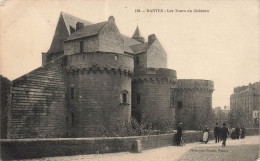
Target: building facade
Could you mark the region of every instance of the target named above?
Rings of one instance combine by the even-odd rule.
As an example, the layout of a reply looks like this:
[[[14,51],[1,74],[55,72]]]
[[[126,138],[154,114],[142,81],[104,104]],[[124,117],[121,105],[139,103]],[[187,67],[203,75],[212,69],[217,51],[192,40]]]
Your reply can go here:
[[[230,99],[231,119],[235,121],[239,124],[250,127],[254,127],[252,126],[258,127],[259,123],[259,118],[260,98],[260,82],[256,82],[252,84],[251,83],[246,86],[242,86],[234,88],[234,92],[230,97]]]
[[[220,107],[215,107],[214,112],[215,110],[215,115],[216,119],[215,117],[216,121],[214,122],[218,122],[221,126],[223,123],[227,123],[228,121],[229,114],[230,110],[230,107],[228,106],[224,106],[223,109]]]
[[[29,73],[22,76],[13,81],[8,102],[8,111],[7,138],[62,137],[89,137],[102,136],[104,129],[112,130],[116,128],[116,123],[120,120],[129,120],[132,115],[139,121],[145,120],[150,122],[155,125],[160,123],[161,118],[169,122],[175,123],[176,113],[176,105],[175,101],[180,99],[178,96],[184,88],[178,87],[179,92],[176,92],[177,82],[183,82],[182,80],[177,81],[176,71],[171,69],[167,69],[167,54],[154,34],[149,35],[147,43],[141,35],[138,26],[132,37],[132,38],[122,35],[116,25],[114,17],[110,16],[108,21],[94,24],[65,13],[61,13],[50,48],[47,53],[42,53],[42,66]],[[203,101],[198,102],[198,107],[208,108],[211,107],[213,82],[204,80],[193,80],[190,86],[188,94],[194,95],[194,98],[203,97]],[[187,96],[185,93],[181,98],[184,105]]]

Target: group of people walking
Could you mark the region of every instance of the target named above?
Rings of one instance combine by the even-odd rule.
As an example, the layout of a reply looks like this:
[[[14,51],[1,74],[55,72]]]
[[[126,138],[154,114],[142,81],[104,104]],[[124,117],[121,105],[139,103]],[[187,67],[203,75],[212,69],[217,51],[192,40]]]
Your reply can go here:
[[[225,123],[223,123],[223,127],[221,129],[218,124],[217,122],[216,125],[214,129],[214,131],[215,143],[219,143],[219,140],[222,139],[222,146],[226,146],[226,141],[229,134],[229,132],[228,128],[227,128]]]
[[[222,127],[220,127],[217,122],[215,128],[214,126],[214,131],[215,143],[219,143],[221,139],[222,141],[222,146],[226,146],[226,141],[229,134],[230,134],[228,128],[226,126],[226,122],[225,124],[224,122]],[[183,134],[182,123],[180,123],[177,129],[176,139],[176,143],[177,145],[181,145],[182,136]],[[202,142],[206,143],[208,142],[210,133],[209,134],[209,129],[205,124],[204,130],[203,128],[203,133]],[[240,129],[238,128],[237,128],[232,132],[231,137],[232,139],[232,134],[234,134],[236,138],[240,136]],[[241,128],[241,139],[245,137],[245,128]]]

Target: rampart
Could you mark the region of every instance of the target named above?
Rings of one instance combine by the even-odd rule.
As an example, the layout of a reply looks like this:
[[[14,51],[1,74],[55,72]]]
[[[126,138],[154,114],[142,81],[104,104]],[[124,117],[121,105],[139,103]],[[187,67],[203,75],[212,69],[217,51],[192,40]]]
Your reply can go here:
[[[194,79],[178,79],[177,84],[177,88],[184,89],[205,89],[212,90],[213,92],[214,88],[214,82],[210,80],[206,80]]]
[[[79,155],[88,154],[105,153],[126,152],[124,151],[136,152],[136,140],[141,140],[141,148],[144,150],[157,148],[166,146],[170,146],[175,145],[175,133],[171,133],[169,134],[156,135],[144,136],[122,137],[107,137],[85,138],[63,138],[41,139],[4,139],[0,140],[1,148],[1,157],[3,160],[12,159],[23,159],[36,158],[58,156]],[[187,143],[197,142],[201,139],[202,135],[201,131],[198,132],[192,131],[188,132],[184,132],[184,137]],[[259,129],[247,129],[247,133],[246,136],[259,135]],[[210,139],[214,139],[212,135],[210,135]],[[213,130],[209,133],[213,134]]]
[[[13,81],[12,84],[8,102],[8,115],[7,134],[7,138],[14,138],[57,137],[64,137],[66,134],[66,127],[67,129],[66,120],[65,95],[65,82],[66,78],[64,67],[64,56],[49,63],[42,67],[40,67],[29,73]]]
[[[86,70],[90,70],[94,68],[101,70],[113,70],[126,72],[133,73],[134,66],[133,57],[133,56],[127,54],[123,54],[107,53],[96,52],[94,53],[84,53],[80,54],[68,55],[66,60],[67,64],[67,69],[71,70],[75,70],[75,71],[79,69]]]
[[[171,69],[163,68],[142,68],[135,71],[134,82],[138,82],[136,81],[143,82],[152,82],[153,84],[153,81],[162,81],[171,82],[175,84],[176,82],[177,74],[176,76],[176,71]]]

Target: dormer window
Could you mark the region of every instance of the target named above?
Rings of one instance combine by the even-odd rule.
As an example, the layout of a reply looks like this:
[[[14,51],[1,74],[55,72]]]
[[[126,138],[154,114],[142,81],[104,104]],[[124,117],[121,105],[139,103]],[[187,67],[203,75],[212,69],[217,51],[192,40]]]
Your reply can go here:
[[[80,53],[83,53],[83,41],[80,41]]]

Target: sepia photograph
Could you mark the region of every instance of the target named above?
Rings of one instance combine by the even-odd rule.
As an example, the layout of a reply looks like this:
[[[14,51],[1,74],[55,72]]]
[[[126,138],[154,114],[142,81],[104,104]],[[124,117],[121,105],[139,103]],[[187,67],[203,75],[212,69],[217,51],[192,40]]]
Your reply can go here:
[[[57,161],[69,160],[96,161],[224,161],[260,161],[259,152],[260,69],[260,2],[256,0],[177,0],[73,0],[0,0],[0,141],[0,160]]]

